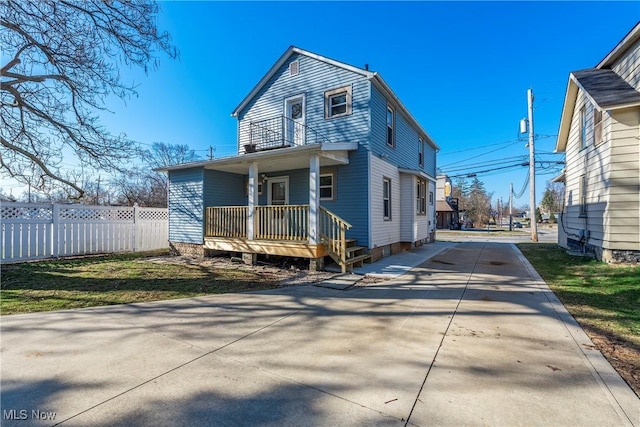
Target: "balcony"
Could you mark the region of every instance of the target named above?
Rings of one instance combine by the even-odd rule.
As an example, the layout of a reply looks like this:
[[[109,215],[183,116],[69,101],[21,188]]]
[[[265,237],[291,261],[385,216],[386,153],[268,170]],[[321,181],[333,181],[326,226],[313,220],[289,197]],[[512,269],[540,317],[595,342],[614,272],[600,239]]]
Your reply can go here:
[[[330,140],[312,128],[284,116],[279,116],[268,119],[250,123],[250,143],[244,145],[245,152],[250,153],[260,151],[318,143],[330,143]]]

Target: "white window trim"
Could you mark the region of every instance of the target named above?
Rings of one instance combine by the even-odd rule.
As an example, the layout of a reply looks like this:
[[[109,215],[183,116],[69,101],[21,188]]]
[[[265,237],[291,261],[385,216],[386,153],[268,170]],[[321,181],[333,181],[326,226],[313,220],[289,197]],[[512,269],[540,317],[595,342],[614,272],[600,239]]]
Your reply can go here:
[[[579,119],[579,134],[578,136],[581,150],[587,148],[587,136],[586,138],[587,130],[587,120],[586,105],[583,105],[580,110]]]
[[[386,221],[392,221],[392,179],[385,177],[383,177],[382,197],[383,205],[383,219]],[[388,199],[388,216],[385,210],[385,203]],[[388,184],[388,196],[389,197],[385,198],[385,188]]]
[[[331,186],[325,186],[319,185],[319,189],[326,188],[331,188],[331,197],[320,197],[320,200],[330,201],[335,200],[335,177],[334,173],[322,173],[319,175],[320,179],[320,184],[321,182],[321,178],[323,177],[330,176],[331,178]]]
[[[386,145],[392,148],[395,148],[396,132],[396,111],[391,105],[387,104],[387,112],[385,118],[385,131]],[[389,141],[389,132],[388,113],[391,112],[392,116],[391,131],[392,129],[391,136],[391,141]]]
[[[342,117],[352,114],[352,85],[342,87],[326,91],[324,94],[325,102],[325,119],[330,119]],[[344,113],[337,114],[333,115],[331,113],[331,98],[342,93],[346,93],[346,108]]]
[[[296,60],[289,63],[289,76],[296,76],[300,74],[300,64],[299,60]]]
[[[426,215],[427,211],[427,204],[426,200],[427,184],[425,180],[418,179],[416,187],[417,191],[416,202],[416,215]]]

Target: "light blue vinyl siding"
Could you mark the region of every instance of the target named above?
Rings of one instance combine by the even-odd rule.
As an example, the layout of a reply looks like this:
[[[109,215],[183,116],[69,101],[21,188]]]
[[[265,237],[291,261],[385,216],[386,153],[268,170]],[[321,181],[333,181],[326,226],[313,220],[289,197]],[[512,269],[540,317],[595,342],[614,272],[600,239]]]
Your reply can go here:
[[[203,192],[204,200],[204,207],[225,206],[242,206],[247,205],[246,186],[246,177],[242,175],[205,169],[204,172],[204,188]]]
[[[305,124],[333,142],[356,142],[366,145],[369,128],[368,112],[369,90],[369,82],[364,76],[304,55],[295,54],[291,56],[287,62],[283,65],[239,114],[238,139],[239,148],[248,143],[250,138],[249,125],[251,121],[258,121],[284,115],[284,99],[294,96],[305,94]],[[339,88],[351,84],[352,92],[352,114],[332,119],[325,119],[325,104],[324,93],[328,90]],[[300,73],[295,76],[289,76],[289,63],[295,60],[300,60]]]
[[[191,168],[182,170],[173,170],[168,172],[169,182],[169,240],[175,242],[203,244],[203,168]]]
[[[435,163],[435,150],[427,143],[425,143],[425,160],[424,169],[419,166],[419,139],[420,135],[417,129],[411,126],[406,119],[400,112],[398,108],[395,108],[395,148],[389,147],[386,143],[386,124],[387,102],[386,98],[372,85],[371,90],[371,149],[374,155],[385,154],[389,162],[403,168],[417,170],[422,169],[428,174],[435,177],[436,164]]]
[[[352,228],[347,231],[347,237],[356,239],[359,246],[369,247],[368,227],[369,222],[368,201],[370,187],[367,182],[368,172],[368,151],[361,146],[357,151],[349,152],[349,165],[336,167],[335,199],[331,201],[322,200],[321,205],[351,224]]]

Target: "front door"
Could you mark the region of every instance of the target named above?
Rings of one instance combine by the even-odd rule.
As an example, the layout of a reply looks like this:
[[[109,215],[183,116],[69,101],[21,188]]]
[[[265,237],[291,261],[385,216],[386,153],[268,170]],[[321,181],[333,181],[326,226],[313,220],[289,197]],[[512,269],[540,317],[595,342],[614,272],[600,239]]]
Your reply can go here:
[[[289,181],[288,177],[279,177],[275,178],[268,178],[268,205],[287,205],[289,196]]]
[[[265,225],[268,227],[267,234],[273,238],[284,238],[288,233],[288,214],[285,207],[289,202],[289,181],[288,177],[278,177],[268,179],[268,205],[283,206],[279,209],[270,208],[269,215]]]
[[[304,145],[305,104],[305,100],[303,95],[285,99],[285,134],[285,143],[288,145]]]

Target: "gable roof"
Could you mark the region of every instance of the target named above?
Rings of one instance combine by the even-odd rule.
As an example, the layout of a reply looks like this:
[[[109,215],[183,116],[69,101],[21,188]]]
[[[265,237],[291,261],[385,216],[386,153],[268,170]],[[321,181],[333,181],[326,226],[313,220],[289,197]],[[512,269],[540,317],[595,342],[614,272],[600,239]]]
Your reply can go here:
[[[558,138],[556,143],[555,152],[564,152],[567,146],[570,129],[578,93],[580,89],[595,107],[601,110],[612,110],[631,107],[640,106],[640,93],[610,68],[614,62],[636,43],[640,38],[640,23],[638,23],[595,68],[586,69],[570,73],[562,111]]]
[[[391,99],[412,125],[425,137],[427,142],[436,150],[441,149],[410,113],[378,73],[366,70],[307,51],[294,46],[290,46],[235,109],[230,115],[237,118],[239,114],[260,91],[275,74],[287,61],[293,54],[303,55],[314,59],[352,72],[361,75],[373,83],[386,97]]]
[[[602,109],[611,109],[640,105],[640,93],[611,69],[601,69],[593,68],[572,73],[572,76],[578,86],[587,93],[594,103]]]

